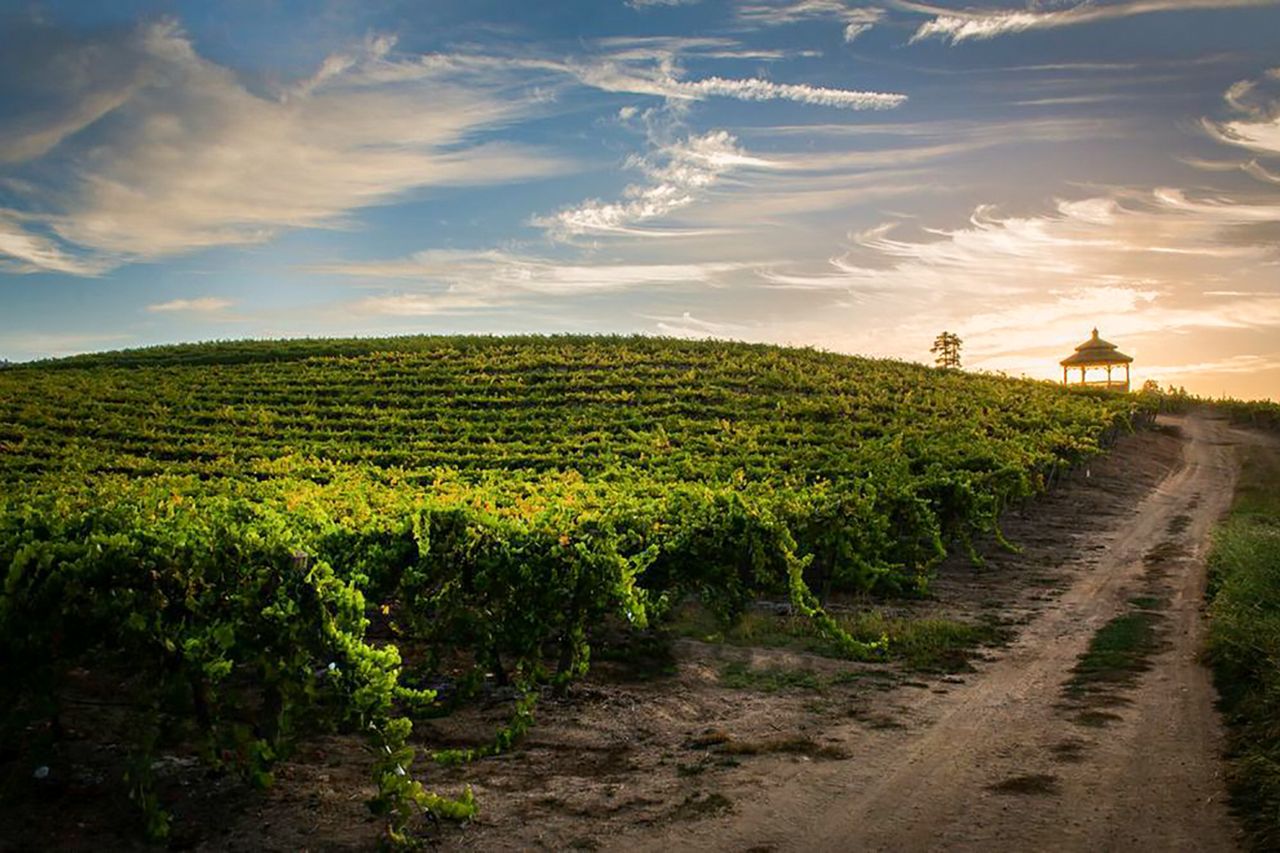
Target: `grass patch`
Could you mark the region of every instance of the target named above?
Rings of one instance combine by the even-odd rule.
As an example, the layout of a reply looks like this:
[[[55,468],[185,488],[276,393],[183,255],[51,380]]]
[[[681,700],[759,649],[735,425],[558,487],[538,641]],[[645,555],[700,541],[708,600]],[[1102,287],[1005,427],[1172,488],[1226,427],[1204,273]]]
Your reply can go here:
[[[890,654],[914,670],[947,673],[971,670],[970,659],[979,647],[1002,644],[1008,641],[1010,632],[993,621],[988,621],[976,624],[941,618],[889,619],[877,612],[850,617],[852,624],[846,629],[855,636],[860,632],[870,636],[882,632],[890,637]]]
[[[1280,489],[1280,453],[1255,447],[1245,455],[1234,504],[1228,519],[1216,530],[1210,558],[1210,625],[1208,650],[1228,728],[1231,769],[1229,776],[1233,801],[1256,849],[1280,850]]]
[[[840,627],[857,641],[873,642],[887,636],[889,643],[889,656],[913,670],[942,673],[971,670],[969,662],[980,647],[1004,644],[1010,637],[1009,629],[993,619],[975,623],[935,617],[892,617],[877,609],[850,613],[830,613]],[[801,617],[760,612],[746,612],[734,626],[725,628],[700,606],[690,604],[681,608],[668,627],[672,633],[706,642],[770,648],[784,648],[835,657],[842,657],[839,648],[819,635],[810,621]]]
[[[1066,686],[1067,694],[1075,697],[1091,693],[1106,693],[1118,686],[1125,687],[1134,683],[1139,675],[1150,668],[1150,657],[1160,648],[1157,627],[1162,618],[1161,614],[1147,610],[1135,610],[1115,618],[1102,627],[1093,637],[1086,652],[1080,657]]]
[[[809,670],[792,670],[779,668],[751,669],[740,663],[730,663],[720,672],[720,685],[733,689],[747,689],[759,692],[772,693],[799,690],[818,692],[825,692],[834,682],[833,678],[821,676]]]
[[[1184,557],[1186,553],[1185,548],[1180,544],[1169,540],[1158,544],[1148,551],[1143,557],[1144,563],[1148,567],[1176,560]]]
[[[820,744],[807,736],[799,735],[783,735],[752,740],[737,739],[720,729],[712,729],[687,741],[686,748],[706,750],[720,756],[754,756],[770,754],[792,754],[832,760],[848,759],[848,753],[839,747]],[[687,772],[681,775],[695,775]]]
[[[699,735],[693,737],[686,742],[685,747],[692,749],[705,749],[727,743],[732,739],[728,733],[721,729],[709,729]]]
[[[1050,752],[1054,761],[1061,763],[1079,763],[1083,761],[1087,743],[1074,739],[1066,739],[1050,747]]]
[[[1071,720],[1082,727],[1103,728],[1124,718],[1109,709],[1130,704],[1131,700],[1124,694],[1151,665],[1151,658],[1161,647],[1162,600],[1153,596],[1139,596],[1129,600],[1133,609],[1111,620],[1095,633],[1086,650],[1078,659],[1071,676],[1063,686],[1064,702],[1058,708],[1072,714]]]
[[[733,740],[721,747],[721,752],[728,755],[750,756],[769,754],[792,754],[832,760],[846,759],[850,755],[844,750],[835,746],[820,744],[807,737],[799,736],[785,736],[751,741],[741,741]]]
[[[1091,728],[1102,728],[1123,719],[1120,715],[1112,712],[1092,710],[1082,711],[1072,719],[1079,725]]]
[[[687,797],[671,811],[670,817],[674,820],[695,820],[720,814],[726,813],[732,810],[732,802],[722,794],[716,793],[703,794],[699,792],[695,792]]]
[[[694,764],[676,763],[676,770],[677,776],[684,777],[691,777],[701,775],[709,770],[722,769],[740,766],[741,762],[732,756],[724,755],[713,755],[708,751]]]
[[[905,729],[906,725],[893,715],[868,707],[855,707],[846,712],[849,717],[858,721],[873,730]]]
[[[1031,795],[1046,796],[1056,794],[1059,790],[1057,777],[1047,774],[1030,774],[1012,777],[986,787],[992,793],[1011,795]]]
[[[874,670],[838,672],[830,674],[820,674],[808,669],[789,669],[778,667],[753,669],[739,661],[725,665],[718,676],[721,686],[733,689],[742,689],[768,693],[795,691],[806,691],[824,694],[834,687],[868,681],[893,680],[892,674]]]

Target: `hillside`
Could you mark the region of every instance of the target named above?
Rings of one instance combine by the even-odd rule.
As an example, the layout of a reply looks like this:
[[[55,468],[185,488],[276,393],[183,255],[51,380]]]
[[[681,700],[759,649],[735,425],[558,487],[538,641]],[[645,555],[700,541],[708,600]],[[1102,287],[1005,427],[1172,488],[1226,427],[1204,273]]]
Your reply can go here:
[[[471,480],[492,471],[522,477],[544,472],[577,471],[585,476],[718,483],[746,480],[782,484],[863,478],[905,459],[915,475],[939,465],[979,475],[1039,467],[1096,448],[1096,436],[1129,401],[1067,392],[1053,385],[933,370],[918,365],[767,346],[638,338],[425,338],[209,344],[85,356],[23,367],[0,374],[0,479],[10,483],[49,473],[75,471],[261,478],[266,470],[313,476],[336,466],[396,472],[398,478],[430,483],[440,469],[464,472]]]
[[[897,653],[886,628],[860,630],[828,615],[819,602],[832,593],[922,593],[943,553],[993,530],[1003,507],[1025,500],[1108,443],[1137,415],[1135,397],[1074,392],[1051,385],[778,347],[638,338],[425,338],[194,345],[91,356],[15,367],[0,374],[0,561],[9,568],[0,614],[0,672],[7,731],[47,727],[66,685],[89,673],[137,697],[140,722],[118,735],[136,757],[191,743],[256,784],[266,784],[278,755],[325,726],[366,730],[376,746],[377,803],[397,839],[423,811],[466,819],[474,804],[430,795],[409,774],[411,720],[443,713],[495,689],[506,690],[511,715],[490,742],[434,754],[439,762],[466,762],[507,749],[529,726],[539,693],[580,677],[608,638],[661,622],[691,595],[728,626],[760,595],[781,596],[838,657],[879,661]],[[155,837],[169,832],[152,775],[133,766],[130,793]]]

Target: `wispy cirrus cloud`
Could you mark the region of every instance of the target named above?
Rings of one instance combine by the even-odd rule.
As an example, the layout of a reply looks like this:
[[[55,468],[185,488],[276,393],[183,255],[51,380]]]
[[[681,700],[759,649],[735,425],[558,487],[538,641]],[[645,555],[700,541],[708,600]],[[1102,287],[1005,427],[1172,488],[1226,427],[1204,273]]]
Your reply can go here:
[[[134,336],[124,333],[76,333],[72,332],[28,330],[16,333],[0,333],[0,345],[7,357],[30,358],[49,358],[88,352],[135,341]]]
[[[1277,0],[1125,0],[1102,4],[1084,0],[1066,8],[1044,10],[1033,8],[1022,10],[994,9],[976,9],[956,10],[930,3],[898,0],[892,4],[899,9],[932,15],[932,19],[920,25],[912,37],[912,42],[935,38],[955,44],[964,41],[986,40],[1011,34],[1070,26],[1152,13],[1269,6],[1275,4]]]
[[[1183,377],[1193,374],[1255,374],[1265,371],[1280,370],[1280,354],[1267,356],[1251,354],[1244,354],[1225,358],[1186,364],[1166,365],[1142,365],[1144,374],[1156,380]]]
[[[362,314],[415,316],[476,312],[550,296],[571,298],[639,289],[716,285],[747,267],[739,262],[655,263],[562,260],[499,250],[426,250],[401,259],[358,263],[337,263],[313,267],[313,271],[341,276],[368,283],[391,281],[400,283],[402,290],[369,296],[352,304],[352,309]]]
[[[1267,157],[1280,157],[1280,68],[1273,68],[1257,79],[1237,81],[1224,93],[1224,100],[1237,118],[1219,123],[1205,118],[1203,123],[1207,130],[1221,142],[1245,148]],[[1255,161],[1242,167],[1261,180],[1272,182],[1278,179]]]
[[[639,228],[644,223],[660,219],[695,202],[727,172],[742,169],[770,169],[770,161],[749,155],[740,148],[735,137],[721,130],[690,137],[657,147],[648,157],[631,157],[627,164],[646,173],[646,183],[627,186],[622,200],[613,202],[590,200],[546,216],[536,216],[530,221],[554,238],[564,240],[583,235],[618,234],[665,236],[687,234],[687,231]]]
[[[46,27],[31,28],[8,19],[0,33],[0,101],[23,104],[22,108],[9,111],[0,125],[0,166],[36,159],[124,104],[145,82],[147,59],[143,44],[133,39],[122,40],[109,34],[76,35]]]
[[[898,195],[940,191],[944,188],[935,170],[941,163],[1002,146],[1068,142],[1084,137],[1101,139],[1124,136],[1132,130],[1125,121],[1047,118],[1006,122],[945,122],[774,126],[752,128],[755,136],[784,141],[801,136],[813,146],[809,151],[783,150],[762,158],[745,150],[737,139],[723,130],[666,142],[650,139],[650,154],[628,158],[626,166],[642,171],[648,180],[628,186],[618,201],[591,199],[551,214],[536,215],[530,221],[557,239],[606,234],[645,237],[695,237],[776,225],[781,219]],[[883,137],[882,143],[868,146],[865,137]]]
[[[729,78],[714,76],[687,80],[678,62],[680,51],[706,39],[667,39],[637,40],[602,40],[602,54],[571,60],[469,53],[430,54],[417,64],[401,66],[401,73],[406,75],[445,72],[489,79],[523,71],[571,78],[580,84],[600,91],[658,97],[673,102],[703,101],[712,98],[726,98],[744,101],[786,101],[851,110],[887,110],[902,106],[909,99],[905,94],[819,86],[806,83],[777,82],[761,78]],[[730,58],[749,58],[750,51],[744,53],[723,47],[703,53],[712,58],[718,53]]]
[[[176,313],[215,314],[224,312],[234,304],[231,300],[218,297],[205,296],[193,298],[181,298],[148,305],[146,310],[153,313]]]
[[[671,81],[670,88],[673,98],[718,96],[750,101],[783,100],[815,105],[857,110],[879,110],[896,108],[906,102],[907,95],[832,88],[802,84],[776,83],[761,79],[729,79],[712,77],[694,81]]]
[[[15,211],[0,209],[0,271],[16,273],[56,272],[79,276],[95,276],[107,270],[112,264],[106,260],[67,251],[55,240],[32,229],[32,216]]]
[[[886,17],[886,10],[875,6],[855,5],[843,0],[780,0],[780,2],[749,2],[737,7],[736,16],[740,22],[752,26],[775,27],[812,19],[836,19],[844,23],[843,37],[846,42],[852,42]]]
[[[43,79],[66,67],[81,68],[92,85],[73,76],[61,96],[69,105],[60,111],[41,104],[7,119],[0,134],[0,162],[56,157],[59,168],[42,170],[44,178],[30,189],[33,207],[24,223],[9,216],[1,224],[0,252],[26,268],[87,275],[130,260],[155,258],[209,246],[262,242],[285,228],[342,227],[349,211],[390,201],[423,187],[490,184],[556,174],[568,167],[563,161],[521,144],[474,141],[477,132],[498,127],[540,108],[537,95],[503,86],[459,86],[440,79],[398,80],[392,39],[369,38],[356,51],[330,57],[312,77],[267,95],[249,89],[233,72],[200,56],[180,26],[167,22],[99,36],[91,44],[56,38],[49,53],[20,53],[27,65],[15,68],[12,54],[0,59],[0,78]]]
[[[562,78],[603,91],[656,96],[672,104],[720,98],[744,101],[786,101],[843,109],[890,109],[906,101],[904,95],[720,76],[684,79],[676,57],[689,51],[705,58],[772,58],[787,52],[750,50],[727,38],[635,37],[601,40],[596,55],[577,60],[450,55],[398,55],[391,37],[370,37],[353,49],[331,55],[309,76],[265,94],[250,90],[233,72],[200,56],[181,27],[167,22],[78,41],[60,36],[43,50],[12,52],[0,65],[2,79],[38,80],[51,89],[36,108],[14,115],[0,127],[0,163],[61,156],[68,184],[32,186],[33,211],[0,215],[0,254],[10,270],[93,275],[125,262],[161,257],[206,247],[267,241],[283,229],[346,227],[351,211],[397,200],[408,192],[426,187],[502,183],[566,171],[567,163],[526,145],[476,140],[472,137],[537,113],[554,92],[528,74]],[[580,227],[587,230],[657,216],[686,202],[687,194],[662,195],[668,189],[696,189],[699,173],[673,174],[620,205],[584,212]],[[690,168],[698,154],[671,156]],[[29,65],[10,67],[15,56]],[[568,217],[562,229],[578,228]]]
[[[1214,172],[1242,172],[1262,182],[1272,184],[1280,184],[1280,175],[1269,170],[1256,159],[1246,161],[1228,160],[1209,160],[1193,157],[1177,157],[1178,161],[1201,171]]]
[[[829,262],[831,270],[820,275],[776,281],[786,286],[892,290],[916,289],[936,293],[1014,294],[1045,287],[1107,287],[1119,281],[1176,280],[1196,271],[1223,271],[1242,263],[1265,264],[1275,253],[1268,241],[1232,241],[1223,236],[1231,228],[1280,219],[1280,204],[1266,200],[1243,201],[1226,198],[1193,198],[1177,188],[1162,188],[1150,193],[1127,192],[1072,201],[1059,201],[1051,213],[1034,216],[1006,216],[991,206],[978,206],[966,227],[951,230],[927,229],[913,239],[894,236],[900,227],[894,221],[850,235],[852,249]]]
[[[687,311],[678,316],[662,315],[645,315],[643,319],[653,321],[657,332],[666,336],[689,338],[727,338],[746,331],[748,327],[741,324],[713,321],[698,318]]]
[[[1119,140],[1133,133],[1133,125],[1125,120],[1045,118],[998,122],[955,121],[790,125],[751,128],[752,137],[769,148],[768,167],[743,170],[712,186],[698,204],[688,207],[675,218],[683,229],[711,228],[718,223],[731,223],[779,238],[780,229],[787,229],[787,242],[794,248],[800,240],[810,247],[819,228],[831,239],[843,230],[829,215],[819,219],[811,215],[820,212],[836,213],[897,198],[928,196],[935,201],[959,193],[969,186],[968,174],[981,166],[967,166],[992,155],[993,149],[1072,143],[1082,138]],[[747,252],[760,241],[744,241],[737,233],[724,238],[738,241],[739,252]],[[805,147],[796,149],[793,140],[804,139]]]
[[[777,267],[763,274],[770,286],[791,292],[824,291],[836,295],[867,317],[884,318],[883,335],[914,349],[927,346],[923,329],[951,328],[966,339],[967,365],[983,369],[1024,371],[1049,378],[1057,375],[1056,361],[1094,324],[1135,347],[1145,341],[1170,356],[1169,335],[1226,333],[1264,336],[1280,333],[1280,293],[1273,286],[1276,257],[1273,238],[1238,230],[1280,217],[1280,206],[1267,198],[1200,197],[1175,188],[1152,191],[1115,190],[1111,194],[1058,202],[1050,212],[1010,216],[989,205],[976,208],[967,226],[951,229],[922,227],[914,222],[891,221],[849,235],[849,250],[829,260],[825,269],[805,271]],[[1230,290],[1187,286],[1189,282],[1220,282],[1238,285]]]
[[[343,307],[358,315],[367,315],[397,317],[418,317],[474,313],[510,305],[513,300],[510,294],[500,294],[447,290],[436,293],[393,293],[367,297]]]
[[[645,9],[657,7],[667,7],[687,5],[692,5],[701,2],[701,0],[626,0],[625,5],[638,9]]]
[[[625,263],[577,263],[499,250],[452,250],[432,249],[416,253],[405,258],[385,261],[338,263],[311,267],[312,271],[365,279],[395,279],[472,287],[490,284],[499,289],[516,288],[544,293],[571,294],[594,290],[618,290],[648,284],[665,284],[708,281],[715,276],[741,269],[743,265],[735,263],[686,264]]]
[[[703,60],[755,60],[774,61],[792,58],[817,56],[817,52],[801,49],[773,47],[747,46],[737,39],[718,36],[645,36],[634,35],[605,37],[593,41],[593,48],[612,62],[662,62],[673,68],[681,57]],[[551,67],[559,67],[559,63],[551,62]]]

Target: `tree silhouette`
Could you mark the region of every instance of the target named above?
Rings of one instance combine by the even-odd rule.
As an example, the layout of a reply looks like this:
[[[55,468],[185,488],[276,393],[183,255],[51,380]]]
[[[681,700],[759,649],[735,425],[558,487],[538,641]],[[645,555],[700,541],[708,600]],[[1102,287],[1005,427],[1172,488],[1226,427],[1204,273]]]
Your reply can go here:
[[[936,337],[931,351],[935,356],[935,364],[941,368],[959,368],[961,364],[960,352],[962,341],[956,334],[945,331]]]

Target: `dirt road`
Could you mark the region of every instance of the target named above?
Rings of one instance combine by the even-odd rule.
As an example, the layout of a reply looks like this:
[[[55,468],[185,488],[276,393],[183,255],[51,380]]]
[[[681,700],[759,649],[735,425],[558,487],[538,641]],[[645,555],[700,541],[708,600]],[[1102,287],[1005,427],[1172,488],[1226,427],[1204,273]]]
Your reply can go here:
[[[1196,660],[1202,642],[1202,598],[1209,531],[1231,501],[1236,465],[1230,444],[1240,438],[1220,421],[1193,417],[1178,422],[1185,436],[1182,463],[1127,516],[1085,535],[1080,553],[1093,555],[1068,589],[1034,618],[1006,651],[954,690],[922,692],[911,708],[912,726],[859,735],[850,761],[793,765],[729,815],[611,839],[608,849],[687,850],[1232,850],[1238,831],[1228,813],[1221,764],[1221,732],[1209,672]],[[1086,712],[1063,691],[1095,634],[1117,616],[1134,611],[1136,601],[1153,608],[1159,648],[1147,661],[1149,668],[1126,687],[1110,690]]]

